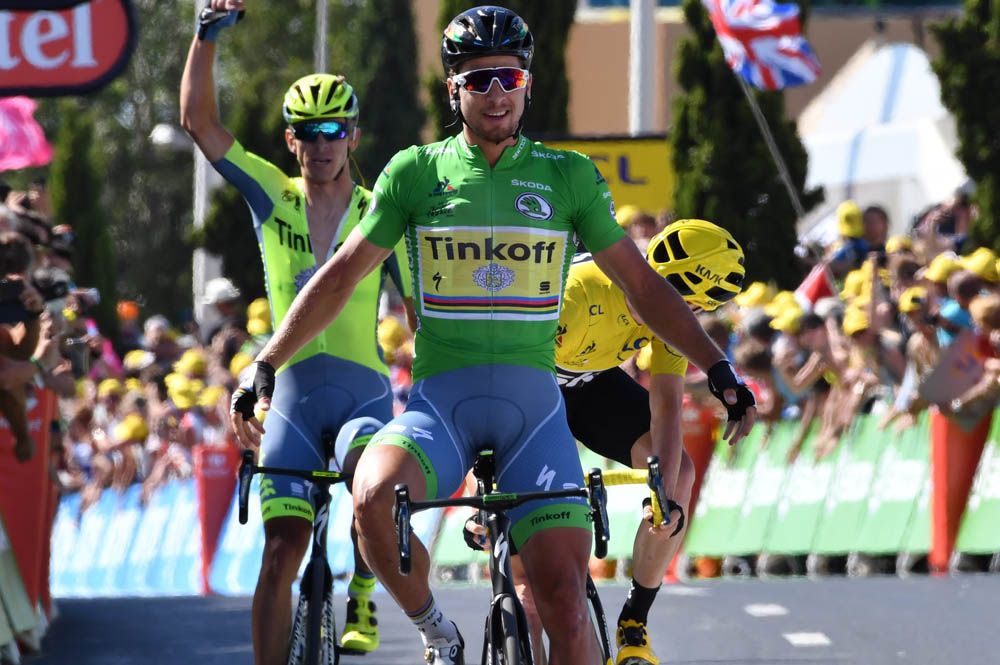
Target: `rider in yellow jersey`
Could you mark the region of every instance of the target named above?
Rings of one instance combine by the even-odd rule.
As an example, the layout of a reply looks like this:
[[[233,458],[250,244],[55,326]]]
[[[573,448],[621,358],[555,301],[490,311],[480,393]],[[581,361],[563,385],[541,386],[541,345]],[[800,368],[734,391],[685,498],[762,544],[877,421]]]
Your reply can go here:
[[[595,452],[633,468],[644,468],[647,455],[660,457],[667,497],[674,502],[670,527],[639,525],[633,552],[633,578],[617,624],[618,665],[655,665],[659,662],[647,637],[647,616],[664,575],[683,538],[686,511],[694,478],[694,467],[682,445],[681,410],[688,359],[657,338],[642,321],[624,294],[586,253],[574,258],[564,291],[556,344],[556,373],[566,405],[568,423],[575,438]],[[705,220],[682,220],[672,224],[651,239],[646,256],[651,266],[674,286],[694,311],[713,311],[741,292],[745,272],[743,251],[727,231]],[[651,347],[650,387],[648,391],[618,367],[647,346]],[[527,608],[534,606],[518,564],[514,569]],[[537,621],[532,620],[533,642],[540,646],[541,629]],[[483,533],[481,527],[470,524],[470,532]]]

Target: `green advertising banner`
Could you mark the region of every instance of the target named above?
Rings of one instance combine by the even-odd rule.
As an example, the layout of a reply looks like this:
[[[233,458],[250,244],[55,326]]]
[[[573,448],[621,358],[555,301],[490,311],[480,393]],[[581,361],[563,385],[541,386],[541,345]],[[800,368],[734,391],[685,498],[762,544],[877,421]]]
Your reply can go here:
[[[752,468],[750,480],[742,509],[733,527],[726,554],[737,555],[755,554],[763,551],[768,532],[784,489],[789,469],[786,458],[799,423],[789,421],[778,423],[764,443],[764,447],[757,456]]]
[[[906,538],[919,498],[930,477],[928,421],[926,417],[919,424],[895,436],[886,431],[876,432],[886,448],[880,457],[873,485],[867,501],[867,508],[853,551],[874,554],[890,554],[902,551],[907,542]]]
[[[1000,552],[1000,410],[994,416],[989,437],[983,451],[969,497],[955,547],[956,551],[973,554],[982,554]]]
[[[735,524],[741,513],[750,477],[750,472],[762,444],[765,434],[765,426],[757,425],[746,438],[733,449],[723,440],[718,443],[703,482],[697,508],[687,534],[684,547],[688,556],[723,556],[729,552],[729,544]]]
[[[842,436],[832,483],[823,509],[822,519],[811,549],[815,554],[846,554],[852,551],[867,505],[867,501],[882,448],[881,438],[883,433],[876,430],[877,419],[866,415],[858,418],[850,430]]]
[[[781,496],[778,501],[773,523],[766,540],[764,551],[777,554],[809,554],[823,515],[824,506],[832,484],[842,446],[838,447],[833,453],[819,460],[815,459],[814,430],[805,441],[798,456],[792,464]]]
[[[931,525],[932,519],[930,505],[932,483],[929,473],[921,491],[905,538],[902,551],[911,554],[925,554],[929,552],[931,547]]]
[[[14,633],[18,634],[29,631],[35,628],[37,623],[36,616],[20,574],[19,568],[2,520],[0,518],[0,611],[6,614],[5,620]]]

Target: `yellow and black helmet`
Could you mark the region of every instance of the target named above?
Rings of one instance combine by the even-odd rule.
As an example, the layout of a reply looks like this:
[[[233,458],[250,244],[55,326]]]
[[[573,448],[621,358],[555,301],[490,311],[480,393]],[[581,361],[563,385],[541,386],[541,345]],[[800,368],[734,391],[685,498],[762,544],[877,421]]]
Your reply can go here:
[[[702,220],[686,219],[673,222],[650,240],[647,251],[647,260],[651,267],[677,289],[685,301],[706,311],[712,311],[731,300],[741,292],[745,275],[743,250],[728,231],[710,222]]]
[[[343,118],[352,119],[357,117],[359,112],[359,103],[353,88],[343,76],[327,74],[310,74],[294,82],[285,94],[282,111],[285,121],[290,124],[303,121],[330,118]]]

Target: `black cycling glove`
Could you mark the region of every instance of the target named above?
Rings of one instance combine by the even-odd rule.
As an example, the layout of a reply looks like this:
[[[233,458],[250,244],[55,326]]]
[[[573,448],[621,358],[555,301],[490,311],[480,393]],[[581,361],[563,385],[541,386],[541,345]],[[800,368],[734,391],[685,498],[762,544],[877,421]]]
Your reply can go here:
[[[243,18],[245,11],[217,11],[213,10],[209,7],[205,7],[199,14],[197,36],[199,40],[214,42],[223,29],[234,25]]]
[[[254,408],[259,398],[264,397],[270,399],[273,395],[275,383],[275,369],[268,362],[256,361],[242,373],[239,387],[234,391],[231,402],[231,413],[240,413],[246,421],[254,417]]]
[[[728,421],[740,421],[746,413],[747,409],[756,405],[755,399],[752,393],[743,382],[738,379],[732,366],[728,360],[720,360],[707,371],[709,391],[721,402],[728,412]],[[735,404],[728,404],[723,395],[724,391],[730,389],[735,390],[737,400]]]
[[[474,515],[467,519],[463,531],[463,536],[466,543],[469,548],[475,551],[482,551],[486,550],[485,544],[486,540],[485,536],[478,535],[472,532],[468,527],[470,521],[477,525],[482,526],[481,517],[482,513],[478,510]]]

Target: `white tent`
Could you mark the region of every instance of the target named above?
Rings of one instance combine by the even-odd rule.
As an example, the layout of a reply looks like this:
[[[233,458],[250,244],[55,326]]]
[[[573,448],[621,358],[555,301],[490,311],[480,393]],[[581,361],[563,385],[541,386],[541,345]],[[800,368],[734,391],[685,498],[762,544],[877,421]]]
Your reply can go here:
[[[828,241],[836,237],[835,207],[849,197],[862,206],[878,203],[888,210],[892,234],[906,232],[914,215],[929,205],[944,200],[968,180],[963,168],[955,156],[956,139],[953,118],[941,104],[939,83],[924,52],[911,44],[881,44],[871,41],[865,44],[803,112],[797,125],[810,159],[806,187],[825,186],[825,202],[799,222],[799,234],[809,240]]]

